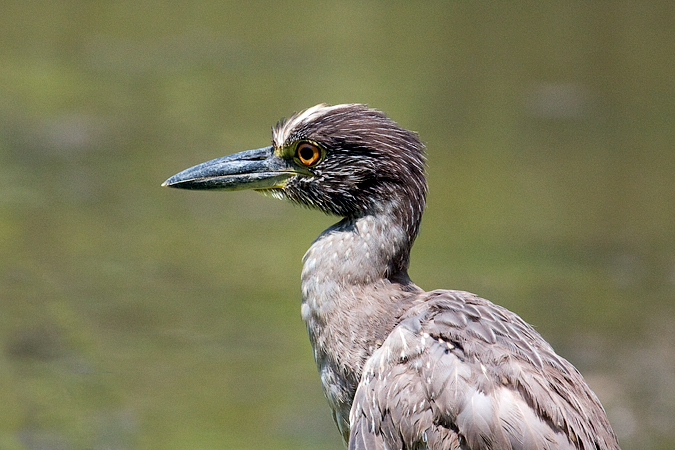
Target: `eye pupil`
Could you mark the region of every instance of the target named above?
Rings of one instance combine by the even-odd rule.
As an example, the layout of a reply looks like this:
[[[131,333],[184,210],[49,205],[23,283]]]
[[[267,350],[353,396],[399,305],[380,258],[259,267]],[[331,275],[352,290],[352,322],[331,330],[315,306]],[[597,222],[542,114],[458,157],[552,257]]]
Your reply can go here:
[[[313,153],[312,149],[307,146],[304,146],[300,151],[301,159],[306,160],[311,160],[313,157],[314,151]]]

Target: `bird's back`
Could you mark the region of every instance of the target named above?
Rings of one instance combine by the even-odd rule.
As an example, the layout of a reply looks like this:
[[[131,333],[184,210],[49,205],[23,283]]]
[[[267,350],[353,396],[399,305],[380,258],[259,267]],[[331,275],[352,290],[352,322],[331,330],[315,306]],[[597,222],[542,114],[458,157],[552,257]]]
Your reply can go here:
[[[415,448],[491,450],[532,449],[619,449],[618,444],[601,405],[576,369],[552,349],[535,330],[512,312],[467,292],[439,290],[419,295],[381,346],[365,364],[350,414],[351,431],[349,449]]]

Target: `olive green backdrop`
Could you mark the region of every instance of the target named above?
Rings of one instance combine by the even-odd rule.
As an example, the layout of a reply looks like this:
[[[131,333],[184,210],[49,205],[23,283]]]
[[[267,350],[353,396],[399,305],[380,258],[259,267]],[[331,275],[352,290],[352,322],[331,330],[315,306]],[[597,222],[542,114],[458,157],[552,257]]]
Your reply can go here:
[[[671,1],[474,2],[464,1],[253,1],[249,2],[67,1],[0,1],[0,430],[1,449],[343,449],[323,398],[299,310],[301,257],[315,236],[336,219],[251,193],[182,192],[159,187],[168,176],[201,161],[269,144],[271,126],[280,118],[318,103],[362,102],[383,110],[405,127],[418,131],[428,146],[430,191],[428,210],[412,257],[411,276],[421,287],[468,289],[518,312],[583,372],[605,406],[625,450],[675,448],[675,4]]]

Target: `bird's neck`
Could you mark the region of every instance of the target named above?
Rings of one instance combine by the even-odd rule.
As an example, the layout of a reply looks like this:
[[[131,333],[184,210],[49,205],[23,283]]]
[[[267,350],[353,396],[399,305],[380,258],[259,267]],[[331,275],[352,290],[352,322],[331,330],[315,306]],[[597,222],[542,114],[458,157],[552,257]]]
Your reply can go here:
[[[303,297],[308,298],[324,297],[317,288],[325,288],[332,284],[342,288],[367,285],[382,280],[398,280],[407,279],[407,271],[411,246],[417,232],[417,221],[411,229],[410,220],[401,214],[401,210],[391,207],[384,207],[374,213],[355,218],[346,218],[324,231],[314,242],[303,258],[304,264],[302,276],[303,288]]]
[[[302,274],[302,315],[308,326],[311,335],[314,327],[319,328],[334,321],[337,328],[343,327],[343,315],[369,307],[375,297],[369,299],[364,293],[376,290],[382,292],[384,285],[395,285],[401,290],[416,289],[408,277],[407,272],[410,250],[419,226],[419,218],[406,215],[407,210],[399,205],[389,204],[372,213],[354,218],[346,218],[324,231],[314,242],[303,258],[304,262]],[[386,309],[387,299],[378,299]]]
[[[408,278],[407,271],[410,249],[419,221],[411,227],[399,209],[390,208],[357,218],[345,219],[326,230],[317,238],[305,255],[302,276],[302,316],[305,321],[325,393],[333,410],[336,422],[346,438],[349,434],[349,413],[353,397],[366,360],[384,341],[419,290]],[[397,210],[397,216],[389,212]]]

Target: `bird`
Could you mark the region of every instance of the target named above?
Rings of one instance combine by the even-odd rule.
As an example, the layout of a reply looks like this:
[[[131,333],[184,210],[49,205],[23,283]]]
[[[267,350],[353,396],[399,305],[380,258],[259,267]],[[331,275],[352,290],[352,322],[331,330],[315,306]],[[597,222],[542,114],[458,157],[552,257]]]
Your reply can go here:
[[[539,333],[516,314],[474,294],[459,290],[422,290],[408,276],[411,248],[420,230],[428,188],[426,178],[426,149],[417,133],[405,129],[381,111],[357,103],[333,105],[319,104],[281,120],[273,127],[271,145],[222,157],[191,167],[167,179],[162,186],[200,190],[252,190],[341,218],[318,236],[303,257],[301,315],[306,325],[322,387],[338,429],[349,450],[421,449],[504,450],[618,450],[619,443],[602,406],[577,369],[554,351]]]

